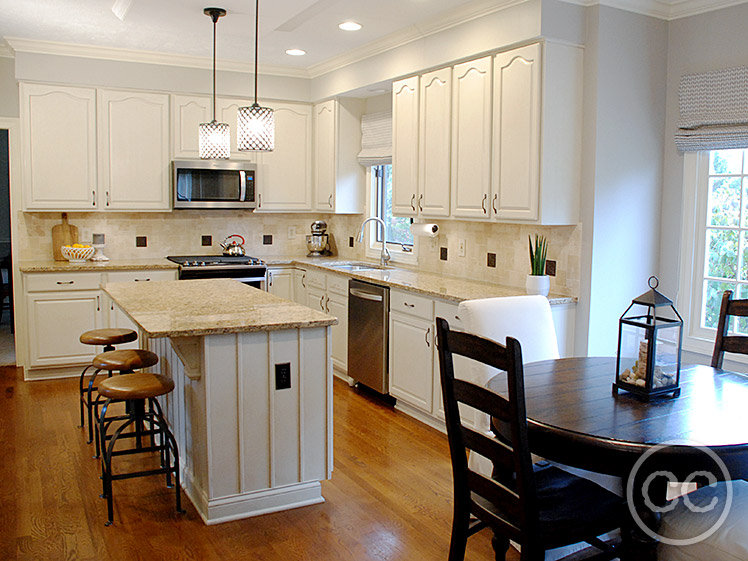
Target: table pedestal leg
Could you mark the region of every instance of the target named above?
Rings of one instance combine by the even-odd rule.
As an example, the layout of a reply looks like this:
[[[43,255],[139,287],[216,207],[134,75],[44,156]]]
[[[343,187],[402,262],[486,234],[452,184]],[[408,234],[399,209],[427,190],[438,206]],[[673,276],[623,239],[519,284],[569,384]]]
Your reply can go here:
[[[666,504],[667,481],[665,477],[656,478],[645,487],[644,483],[649,475],[648,473],[638,473],[634,480],[628,484],[632,485],[633,491],[633,505],[629,503],[629,508],[634,510],[636,514],[630,516],[626,527],[622,529],[623,553],[625,560],[638,561],[656,561],[659,540],[645,532],[643,525],[654,533],[658,532],[661,524],[662,516],[660,512],[653,511],[647,503],[658,507]]]

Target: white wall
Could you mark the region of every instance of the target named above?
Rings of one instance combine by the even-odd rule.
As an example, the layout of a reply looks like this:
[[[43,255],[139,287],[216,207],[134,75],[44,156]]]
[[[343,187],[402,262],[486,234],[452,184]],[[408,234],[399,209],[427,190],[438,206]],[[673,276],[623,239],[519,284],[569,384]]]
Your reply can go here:
[[[634,297],[646,291],[648,276],[657,273],[659,242],[660,192],[662,181],[662,157],[664,130],[667,24],[660,20],[603,6],[588,8],[585,56],[585,114],[582,211],[583,232],[582,253],[582,282],[577,324],[577,354],[608,355],[616,353],[618,319]]]
[[[670,22],[668,50],[667,91],[664,155],[664,183],[662,201],[660,265],[661,279],[668,295],[674,300],[677,293],[681,246],[683,170],[683,155],[675,149],[673,138],[679,116],[678,99],[678,87],[681,76],[686,74],[710,71],[748,64],[748,34],[745,29],[748,18],[748,3]]]

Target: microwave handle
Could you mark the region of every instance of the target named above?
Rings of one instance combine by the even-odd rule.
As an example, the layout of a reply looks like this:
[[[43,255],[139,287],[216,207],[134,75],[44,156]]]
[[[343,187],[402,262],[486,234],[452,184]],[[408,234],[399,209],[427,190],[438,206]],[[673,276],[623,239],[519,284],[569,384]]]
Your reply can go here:
[[[246,173],[243,169],[239,171],[240,179],[240,191],[239,200],[243,202],[246,200]]]

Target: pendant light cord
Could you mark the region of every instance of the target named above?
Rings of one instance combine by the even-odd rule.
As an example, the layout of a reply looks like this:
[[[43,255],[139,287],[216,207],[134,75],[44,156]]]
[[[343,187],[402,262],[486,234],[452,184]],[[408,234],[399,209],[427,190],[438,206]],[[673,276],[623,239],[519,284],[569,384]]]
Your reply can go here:
[[[217,121],[216,120],[216,30],[218,15],[212,15],[213,25],[213,122]]]
[[[254,86],[255,90],[255,105],[257,105],[258,91],[258,40],[259,18],[259,0],[256,0],[256,10],[255,33],[255,82]]]

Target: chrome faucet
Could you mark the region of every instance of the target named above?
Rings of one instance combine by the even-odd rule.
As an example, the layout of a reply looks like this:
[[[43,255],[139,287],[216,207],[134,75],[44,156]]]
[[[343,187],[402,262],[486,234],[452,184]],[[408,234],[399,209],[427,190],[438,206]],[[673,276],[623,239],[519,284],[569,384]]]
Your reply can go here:
[[[383,233],[382,244],[382,250],[380,256],[380,266],[386,267],[391,258],[390,254],[386,246],[386,224],[380,217],[371,217],[363,220],[357,241],[362,242],[364,238],[365,226],[369,221],[375,221],[381,224]]]

